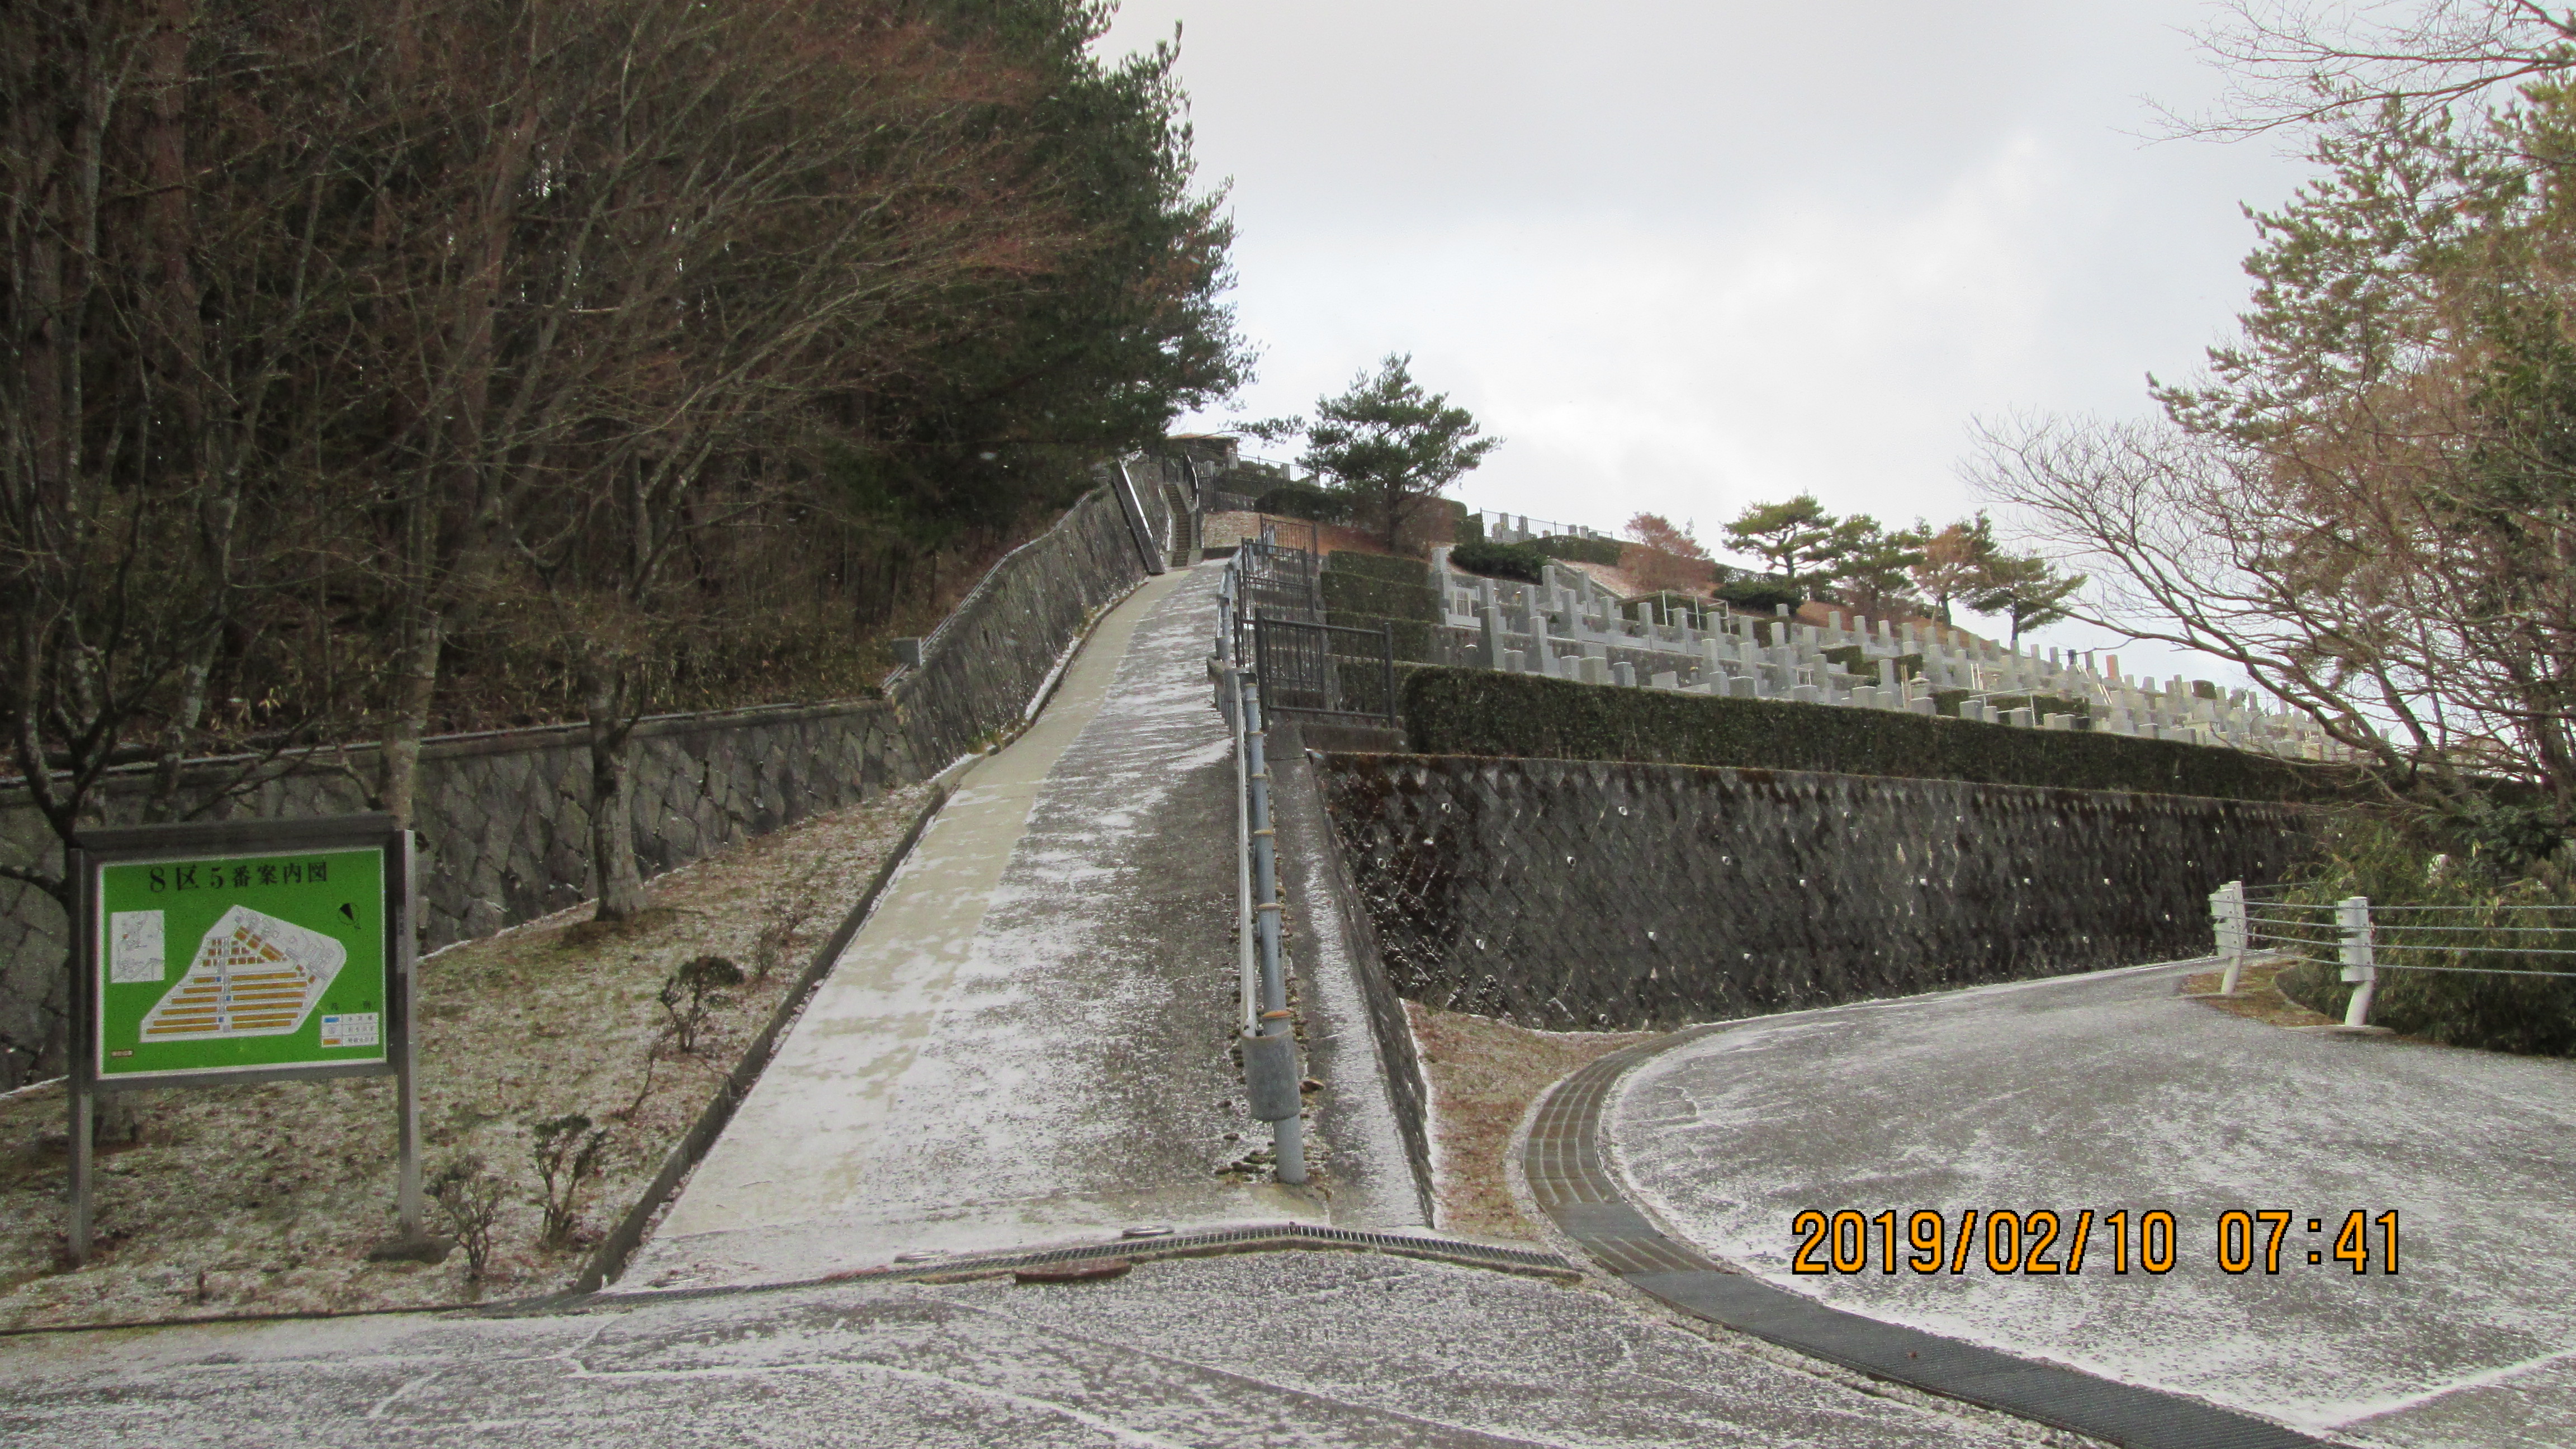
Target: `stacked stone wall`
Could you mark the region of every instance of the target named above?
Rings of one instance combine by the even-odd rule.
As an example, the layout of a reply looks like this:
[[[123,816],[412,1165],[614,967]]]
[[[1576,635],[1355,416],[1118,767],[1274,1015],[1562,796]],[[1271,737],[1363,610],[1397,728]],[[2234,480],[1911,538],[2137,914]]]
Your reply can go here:
[[[1638,1030],[2204,954],[2212,948],[2206,895],[2227,880],[2274,883],[2309,856],[2308,811],[2278,804],[1846,775],[1600,762],[1344,753],[1325,757],[1322,782],[1346,869],[1374,925],[1388,982],[1404,997],[1547,1029]]]
[[[926,775],[1022,723],[1065,654],[1091,617],[1130,592],[1146,575],[1143,556],[1119,502],[1105,486],[1086,495],[1052,531],[1002,559],[924,642],[923,663],[896,674],[886,688],[900,715],[903,739]]]
[[[643,720],[630,736],[633,833],[642,870],[650,877],[756,836],[924,777],[1023,720],[1057,664],[1093,617],[1145,576],[1120,507],[1100,488],[1085,496],[1055,527],[996,564],[924,644],[923,663],[888,680],[887,699],[775,707]],[[587,727],[571,725],[430,740],[422,751],[415,818],[422,846],[423,949],[474,938],[590,898]],[[50,896],[15,881],[0,881],[0,1089],[61,1071],[67,1001],[64,917]],[[237,796],[230,789],[256,761],[195,762],[183,775],[182,798],[202,818],[297,818],[365,811],[379,770],[373,745],[318,753],[261,769],[263,783]],[[22,788],[0,791],[0,864],[60,871],[53,833]],[[150,785],[140,770],[112,776],[95,796],[97,825],[139,823]]]

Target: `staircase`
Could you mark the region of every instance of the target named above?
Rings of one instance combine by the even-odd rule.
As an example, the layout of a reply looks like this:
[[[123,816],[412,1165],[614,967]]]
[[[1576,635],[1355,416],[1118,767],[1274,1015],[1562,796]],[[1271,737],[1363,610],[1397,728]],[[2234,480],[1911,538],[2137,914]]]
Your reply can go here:
[[[1200,562],[1202,557],[1199,513],[1192,505],[1187,489],[1165,469],[1162,473],[1161,492],[1170,520],[1168,567],[1176,569],[1187,568]]]

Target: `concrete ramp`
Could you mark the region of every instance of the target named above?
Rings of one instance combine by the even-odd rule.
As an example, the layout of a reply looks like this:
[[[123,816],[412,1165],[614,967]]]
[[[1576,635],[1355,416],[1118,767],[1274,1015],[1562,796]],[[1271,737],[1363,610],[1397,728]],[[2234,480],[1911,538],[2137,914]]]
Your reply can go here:
[[[814,998],[755,1089],[618,1286],[623,1289],[798,1278],[884,1264],[913,1251],[961,1252],[1102,1238],[1139,1223],[1327,1222],[1331,1169],[1305,1191],[1218,1173],[1268,1133],[1247,1119],[1229,1050],[1235,1004],[1233,767],[1203,665],[1213,627],[1215,569],[1202,567],[1154,578],[1101,621],[1034,727],[1001,752],[976,762]]]

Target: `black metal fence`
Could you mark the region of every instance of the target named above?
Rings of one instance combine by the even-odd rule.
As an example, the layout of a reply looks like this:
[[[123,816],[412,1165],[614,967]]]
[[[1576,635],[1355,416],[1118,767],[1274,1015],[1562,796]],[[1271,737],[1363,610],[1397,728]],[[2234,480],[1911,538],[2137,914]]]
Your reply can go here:
[[[1320,558],[1316,548],[1286,546],[1267,538],[1246,542],[1239,551],[1245,588],[1242,607],[1275,617],[1299,619],[1315,623],[1323,622],[1319,572]]]
[[[1392,626],[1372,630],[1341,627],[1300,619],[1277,618],[1256,610],[1252,622],[1254,666],[1265,707],[1380,721],[1392,728],[1398,721]]]

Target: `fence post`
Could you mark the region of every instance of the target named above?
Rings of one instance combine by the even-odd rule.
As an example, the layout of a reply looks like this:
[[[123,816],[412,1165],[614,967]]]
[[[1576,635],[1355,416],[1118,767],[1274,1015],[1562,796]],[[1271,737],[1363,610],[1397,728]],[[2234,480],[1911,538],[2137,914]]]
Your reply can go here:
[[[1383,645],[1383,695],[1387,725],[1393,729],[1397,723],[1398,713],[1395,692],[1395,678],[1392,633],[1392,620],[1382,623]]]
[[[2375,992],[2375,964],[2367,897],[2356,896],[2343,899],[2338,906],[2338,923],[2341,929],[2340,953],[2342,982],[2355,985],[2356,989],[2350,999],[2344,1023],[2346,1028],[2359,1028],[2368,1025],[2368,1015]]]
[[[2246,904],[2241,881],[2230,881],[2212,895],[2212,906],[2217,928],[2217,947],[2227,960],[2220,990],[2221,995],[2232,996],[2237,989],[2248,946],[2248,925]]]

